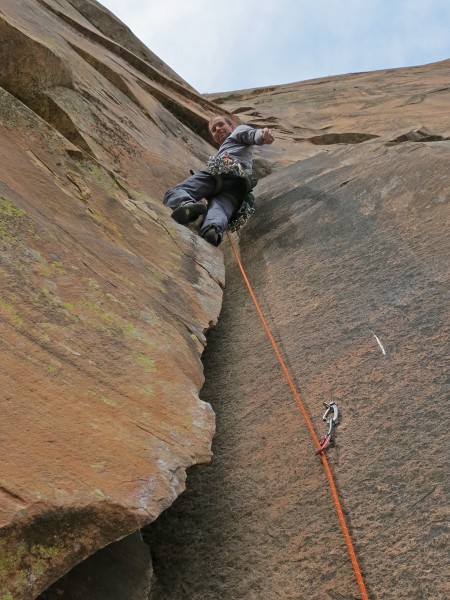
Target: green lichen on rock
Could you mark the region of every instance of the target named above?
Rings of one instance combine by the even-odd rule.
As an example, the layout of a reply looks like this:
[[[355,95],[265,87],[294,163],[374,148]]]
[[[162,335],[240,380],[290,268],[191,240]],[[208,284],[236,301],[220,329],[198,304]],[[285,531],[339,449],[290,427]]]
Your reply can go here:
[[[14,550],[7,548],[5,540],[0,540],[0,581],[6,583],[0,591],[0,600],[15,600],[15,592],[23,598],[23,592],[30,586],[30,581],[34,578],[43,574],[47,568],[49,563],[59,555],[60,551],[57,547],[40,544],[35,544],[29,547],[23,542],[19,543]]]
[[[77,162],[79,167],[84,176],[93,181],[105,190],[111,200],[117,200],[117,194],[120,193],[120,188],[114,178],[104,167],[85,158],[77,160]]]
[[[4,197],[0,196],[0,239],[7,239],[10,223],[22,217],[26,214],[24,210],[16,207],[10,200]]]
[[[48,261],[43,257],[34,267],[36,272],[40,275],[49,279],[53,278],[57,278],[66,275],[66,271],[62,262],[58,260],[54,261]]]
[[[156,367],[153,359],[141,353],[138,353],[134,355],[134,359],[136,363],[137,363],[142,367],[143,367],[145,371],[153,373],[156,371]]]
[[[17,310],[11,305],[0,298],[0,313],[6,314],[6,315],[12,323],[14,325],[19,328],[23,326],[23,319],[17,314]]]
[[[49,546],[45,546],[38,544],[31,547],[30,553],[33,557],[33,561],[31,567],[31,572],[33,576],[41,576],[45,571],[47,567],[48,561],[58,556],[59,552],[57,548]]]
[[[0,540],[0,577],[5,581],[6,576],[12,572],[18,572],[22,561],[24,556],[26,555],[27,549],[24,543],[19,544],[14,551],[6,550],[4,540]]]
[[[15,589],[20,592],[25,588],[27,577],[26,570],[24,567],[24,558],[27,554],[27,549],[25,544],[21,543],[12,551],[5,548],[5,541],[0,539],[0,580],[3,582],[12,581]],[[0,600],[15,600],[11,590],[4,586],[1,592]]]
[[[9,199],[0,196],[0,214],[2,218],[7,218],[20,217],[26,214],[24,210],[16,207]]]
[[[75,309],[75,305],[71,303],[67,302],[61,302],[60,305],[62,308],[69,312],[73,312]]]
[[[105,404],[109,406],[115,406],[116,404],[117,403],[113,400],[105,396],[102,396],[101,399],[101,401]]]

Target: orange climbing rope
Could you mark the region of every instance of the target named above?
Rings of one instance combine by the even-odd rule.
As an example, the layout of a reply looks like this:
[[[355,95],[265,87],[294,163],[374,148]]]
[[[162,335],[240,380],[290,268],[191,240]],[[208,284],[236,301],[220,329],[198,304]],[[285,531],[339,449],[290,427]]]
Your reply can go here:
[[[228,231],[227,236],[239,267],[257,311],[272,345],[286,379],[305,421],[317,450],[321,457],[330,488],[339,521],[341,526],[356,579],[361,595],[362,600],[368,600],[368,596],[364,582],[348,529],[335,484],[332,472],[325,454],[321,448],[321,444],[319,440],[307,411],[298,393],[269,327],[260,307],[231,238]]]

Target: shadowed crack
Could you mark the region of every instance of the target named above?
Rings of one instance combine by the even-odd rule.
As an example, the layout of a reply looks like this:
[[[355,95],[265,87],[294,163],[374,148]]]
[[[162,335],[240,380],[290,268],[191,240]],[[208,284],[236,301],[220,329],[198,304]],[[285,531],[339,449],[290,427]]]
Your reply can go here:
[[[408,131],[394,138],[385,144],[389,146],[395,145],[406,142],[425,142],[444,141],[450,138],[431,132],[427,128],[423,127]]]
[[[3,486],[0,486],[0,492],[5,494],[6,495],[19,502],[25,504],[25,500],[19,495],[15,493]]]
[[[305,141],[308,141],[313,144],[318,145],[345,144],[358,144],[379,137],[379,136],[374,134],[358,133],[349,132],[347,133],[332,133],[316,136],[311,137],[306,139]]]

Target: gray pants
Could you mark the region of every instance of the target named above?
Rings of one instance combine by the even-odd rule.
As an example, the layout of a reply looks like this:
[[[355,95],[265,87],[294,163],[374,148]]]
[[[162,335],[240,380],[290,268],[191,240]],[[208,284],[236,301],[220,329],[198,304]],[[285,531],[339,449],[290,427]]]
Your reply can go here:
[[[219,193],[212,197],[216,184],[214,177],[204,172],[200,171],[191,176],[173,188],[166,192],[163,201],[164,205],[170,208],[174,209],[187,200],[201,201],[204,198],[210,198],[208,202],[208,209],[203,223],[201,227],[201,234],[212,225],[217,226],[222,234],[234,212],[238,209],[241,202],[239,193],[235,194],[236,198],[229,193],[232,189],[236,187],[235,178],[231,177],[223,176],[223,186]]]

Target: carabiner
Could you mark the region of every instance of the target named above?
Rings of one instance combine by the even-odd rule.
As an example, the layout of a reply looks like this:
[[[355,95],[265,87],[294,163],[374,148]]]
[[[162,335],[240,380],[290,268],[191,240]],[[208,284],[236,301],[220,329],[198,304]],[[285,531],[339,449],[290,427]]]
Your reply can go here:
[[[332,442],[333,434],[335,425],[337,425],[339,417],[339,413],[338,408],[336,402],[332,401],[331,403],[324,403],[326,409],[323,415],[323,419],[328,425],[328,429],[326,435],[320,443],[320,448],[316,452],[316,454],[319,454],[329,447]]]
[[[332,403],[323,403],[326,407],[326,409],[322,417],[324,421],[328,423],[332,422],[333,426],[337,424],[339,416],[339,413],[337,405],[335,401],[330,402]],[[333,412],[333,415],[331,419],[328,418],[331,412]]]

